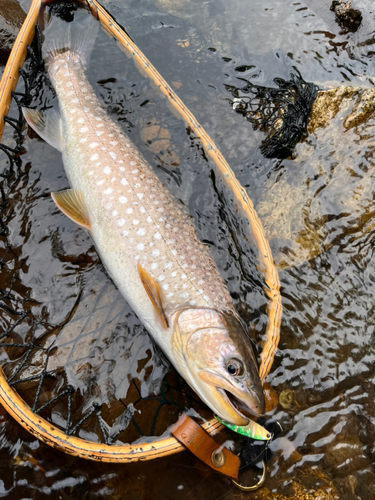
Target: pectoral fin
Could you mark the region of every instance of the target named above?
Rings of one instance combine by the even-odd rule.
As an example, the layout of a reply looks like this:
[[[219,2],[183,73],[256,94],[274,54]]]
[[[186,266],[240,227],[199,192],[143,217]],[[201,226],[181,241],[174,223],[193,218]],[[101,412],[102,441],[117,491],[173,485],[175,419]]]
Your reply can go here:
[[[53,193],[52,191],[51,196],[57,207],[68,217],[76,223],[81,226],[89,230],[91,229],[91,226],[88,212],[84,200],[84,196],[81,190],[69,189],[59,192]]]
[[[149,298],[151,301],[157,314],[165,328],[168,328],[168,321],[165,314],[162,302],[162,295],[159,283],[138,263],[138,270],[141,281]]]
[[[55,109],[51,109],[42,113],[41,111],[36,110],[23,107],[22,110],[25,119],[31,128],[44,140],[53,147],[62,152],[63,146],[62,123],[59,112]]]

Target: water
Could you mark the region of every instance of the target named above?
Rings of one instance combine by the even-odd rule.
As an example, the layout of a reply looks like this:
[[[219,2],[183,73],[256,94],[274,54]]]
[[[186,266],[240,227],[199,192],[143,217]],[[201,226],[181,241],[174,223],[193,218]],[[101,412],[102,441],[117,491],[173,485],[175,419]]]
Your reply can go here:
[[[268,465],[267,489],[256,498],[271,498],[292,493],[296,499],[305,487],[328,495],[330,488],[344,499],[373,499],[375,492],[374,336],[373,191],[373,137],[359,137],[352,129],[343,137],[332,137],[322,128],[297,146],[294,160],[268,160],[257,149],[264,136],[231,110],[224,84],[243,86],[238,77],[271,87],[275,77],[287,78],[294,67],[323,90],[344,84],[372,88],[374,8],[369,1],[356,2],[365,17],[359,32],[343,34],[329,9],[330,1],[293,2],[282,0],[172,1],[114,1],[104,4],[171,85],[214,140],[253,201],[263,221],[279,269],[284,308],[279,349],[269,381],[279,395],[280,404],[269,416],[281,422],[285,433],[272,443],[273,458]],[[69,382],[81,388],[83,404],[87,397],[107,400],[111,393],[123,398],[130,381],[113,376],[112,364],[130,363],[133,376],[138,377],[144,394],[156,389],[167,368],[130,309],[123,303],[103,271],[88,237],[54,209],[48,193],[68,187],[59,153],[34,138],[26,138],[21,180],[16,187],[9,224],[11,245],[17,250],[11,260],[20,268],[23,288],[17,289],[20,298],[30,289],[32,312],[41,322],[36,335],[51,343],[57,336],[59,348],[51,358],[52,368],[65,364]],[[267,321],[261,275],[255,270],[253,253],[242,236],[199,146],[167,108],[166,103],[104,34],[99,35],[88,77],[111,115],[123,125],[164,182],[195,220],[199,237],[211,246],[212,254],[244,319],[254,325],[259,341]],[[66,456],[37,441],[1,411],[1,451],[0,495],[5,498],[61,498],[192,499],[243,498],[227,481],[214,475],[187,453],[148,463],[121,465],[93,463]],[[92,289],[106,312],[106,321],[94,318],[99,324],[84,323],[86,342],[71,348],[78,327],[67,316],[79,299],[78,318],[85,318],[84,307],[92,308]],[[76,370],[88,358],[90,370]],[[143,361],[140,366],[131,365],[134,356]],[[243,479],[251,483],[255,477],[251,471]],[[40,97],[41,103],[47,99],[47,92]],[[125,361],[123,353],[131,354]]]

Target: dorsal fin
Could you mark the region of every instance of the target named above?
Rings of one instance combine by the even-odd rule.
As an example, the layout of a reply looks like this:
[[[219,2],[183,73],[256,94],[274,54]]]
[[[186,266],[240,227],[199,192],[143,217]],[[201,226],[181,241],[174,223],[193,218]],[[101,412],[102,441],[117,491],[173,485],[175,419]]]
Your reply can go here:
[[[149,298],[151,301],[164,327],[168,329],[168,321],[165,314],[162,302],[162,295],[159,283],[142,267],[140,263],[138,263],[138,270],[141,281]]]
[[[73,189],[69,189],[59,192],[53,193],[52,191],[51,196],[57,207],[68,217],[76,223],[81,226],[89,230],[91,229],[91,226],[89,216],[86,205],[85,205],[83,192],[81,190]]]
[[[59,111],[53,108],[44,112],[23,107],[22,110],[25,119],[31,128],[44,140],[53,147],[61,152],[63,148],[63,144],[62,123]]]

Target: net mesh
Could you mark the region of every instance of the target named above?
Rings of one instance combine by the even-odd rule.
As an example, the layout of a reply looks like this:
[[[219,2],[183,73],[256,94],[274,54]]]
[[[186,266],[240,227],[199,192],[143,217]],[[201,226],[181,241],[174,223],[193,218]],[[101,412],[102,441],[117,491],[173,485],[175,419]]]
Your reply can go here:
[[[268,158],[285,158],[292,155],[295,145],[306,132],[306,124],[313,103],[317,95],[318,87],[312,83],[305,82],[300,75],[291,74],[289,82],[276,77],[274,81],[278,88],[269,88],[254,84],[244,79],[239,79],[247,83],[244,87],[238,89],[234,86],[226,85],[227,90],[231,93],[234,98],[231,102],[233,109],[244,116],[252,125],[254,129],[266,133],[266,138],[261,142],[260,149],[264,156]]]
[[[29,181],[31,164],[23,159],[25,137],[33,132],[26,130],[21,108],[26,106],[48,108],[54,93],[39,56],[40,36],[38,32],[28,54],[17,89],[14,93],[10,115],[16,114],[18,118],[6,117],[3,138],[0,148],[0,191],[1,195],[0,214],[0,362],[10,384],[31,407],[32,411],[62,429],[66,434],[108,444],[132,443],[146,436],[161,436],[183,411],[193,410],[210,419],[212,415],[160,353],[136,317],[105,273],[92,248],[83,256],[79,254],[63,265],[61,275],[72,267],[81,269],[79,274],[72,272],[68,286],[74,287],[77,293],[62,294],[61,310],[55,306],[49,289],[45,294],[36,293],[28,278],[29,270],[28,260],[19,238],[24,242],[28,241],[32,220],[27,210],[19,217],[22,189]],[[63,260],[57,235],[49,233],[48,238],[57,249],[54,254],[57,260]],[[58,277],[58,269],[52,273],[55,281]],[[44,276],[47,282],[49,273],[47,269]],[[36,289],[40,284],[34,279]]]

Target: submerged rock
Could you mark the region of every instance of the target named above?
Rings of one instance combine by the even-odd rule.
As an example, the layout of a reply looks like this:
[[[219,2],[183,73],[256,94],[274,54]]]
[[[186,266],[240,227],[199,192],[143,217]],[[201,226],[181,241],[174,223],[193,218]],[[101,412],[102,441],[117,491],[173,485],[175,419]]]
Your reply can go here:
[[[360,11],[352,7],[350,0],[333,0],[331,7],[331,10],[335,12],[337,21],[342,27],[347,28],[351,31],[356,31],[359,27],[362,21],[362,15]]]
[[[279,169],[271,174],[257,204],[257,210],[265,229],[266,235],[270,242],[276,263],[282,268],[300,264],[315,257],[328,249],[349,230],[356,239],[373,229],[369,223],[372,218],[373,194],[373,184],[375,180],[374,158],[375,146],[375,90],[342,86],[335,89],[319,92],[312,109],[308,123],[308,138],[296,147],[296,157],[293,162],[286,161]]]
[[[14,42],[25,18],[26,14],[20,6],[17,0],[2,0],[0,3],[0,63],[5,64],[12,48]]]

